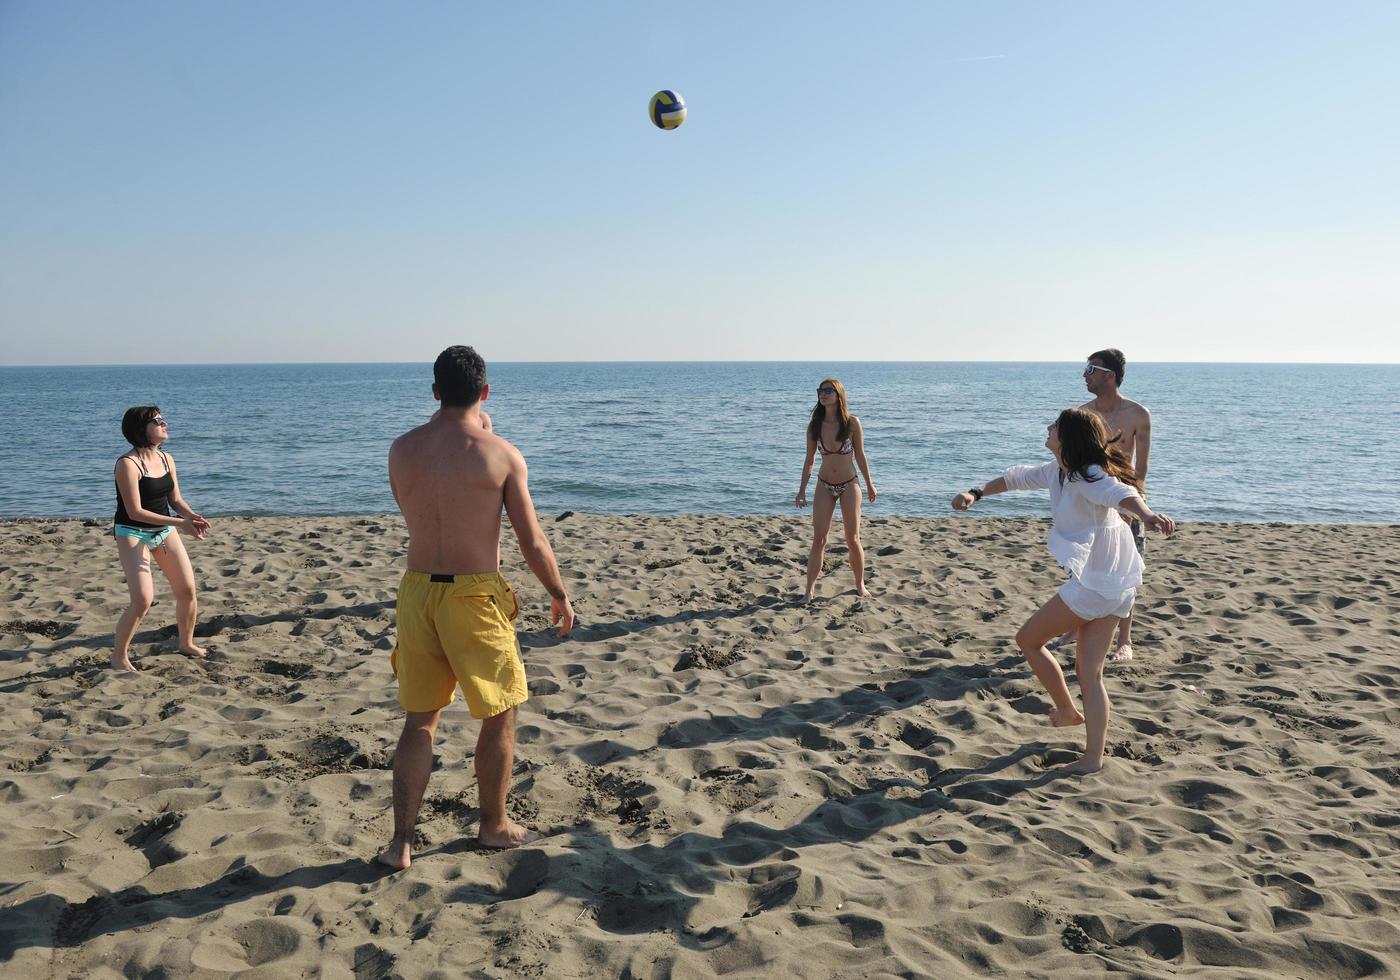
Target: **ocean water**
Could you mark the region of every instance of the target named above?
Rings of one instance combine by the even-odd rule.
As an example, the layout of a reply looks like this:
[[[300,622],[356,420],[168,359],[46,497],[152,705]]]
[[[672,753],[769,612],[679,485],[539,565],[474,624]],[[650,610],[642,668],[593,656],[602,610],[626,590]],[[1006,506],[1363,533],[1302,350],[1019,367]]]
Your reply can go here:
[[[868,515],[947,515],[952,494],[996,475],[1011,463],[1044,461],[1043,430],[1060,408],[1086,400],[1080,363],[503,363],[491,365],[489,409],[498,432],[519,446],[529,462],[532,493],[540,512],[792,514],[816,384],[826,375],[841,378],[864,430],[878,498]],[[0,368],[0,414],[8,428],[0,455],[0,516],[110,517],[114,509],[113,464],[125,448],[119,418],[130,405],[158,403],[171,424],[170,452],[176,455],[184,497],[205,514],[353,514],[393,512],[384,463],[391,439],[432,414],[431,367],[423,363],[345,365],[237,365]],[[1153,410],[1153,436],[1148,485],[1152,506],[1185,521],[1400,523],[1400,366],[1131,364],[1122,392]],[[983,515],[1046,515],[1044,494],[1008,494],[978,505]]]

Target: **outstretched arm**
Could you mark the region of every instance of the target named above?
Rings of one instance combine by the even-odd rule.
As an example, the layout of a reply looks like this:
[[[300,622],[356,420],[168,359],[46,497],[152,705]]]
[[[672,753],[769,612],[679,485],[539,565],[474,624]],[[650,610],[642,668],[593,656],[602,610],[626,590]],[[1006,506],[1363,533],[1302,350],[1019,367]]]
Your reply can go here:
[[[1170,536],[1175,530],[1175,522],[1168,516],[1155,513],[1148,507],[1136,488],[1114,477],[1104,474],[1092,482],[1078,481],[1074,482],[1075,492],[1098,505],[1111,508],[1138,518],[1148,527]]]
[[[562,624],[557,636],[561,638],[567,635],[573,625],[574,613],[562,581],[552,549],[539,524],[534,506],[528,490],[528,475],[525,461],[518,451],[511,449],[511,469],[504,487],[504,504],[525,562],[551,596],[551,623]]]
[[[953,510],[964,511],[970,509],[973,504],[982,497],[1008,492],[1009,488],[1004,477],[997,477],[983,485],[976,494],[970,491],[957,494],[952,501]]]
[[[1015,465],[1008,468],[1002,476],[991,481],[980,488],[980,494],[969,491],[956,496],[952,502],[955,510],[967,510],[979,497],[1012,491],[1044,490],[1048,488],[1051,480],[1056,478],[1059,468],[1058,463],[1053,460],[1044,464],[1036,465]]]
[[[1175,532],[1176,526],[1174,520],[1169,516],[1153,512],[1141,497],[1135,493],[1118,502],[1117,509],[1127,512],[1140,519],[1146,527],[1159,531],[1165,535],[1170,535]]]

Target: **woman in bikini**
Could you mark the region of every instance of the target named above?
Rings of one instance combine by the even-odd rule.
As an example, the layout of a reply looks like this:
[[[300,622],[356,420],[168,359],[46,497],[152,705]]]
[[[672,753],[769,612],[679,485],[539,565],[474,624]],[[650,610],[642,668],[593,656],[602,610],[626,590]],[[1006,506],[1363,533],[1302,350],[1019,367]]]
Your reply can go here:
[[[211,525],[189,507],[180,494],[174,459],[160,448],[169,437],[169,429],[157,406],[139,406],[126,410],[121,430],[133,449],[118,459],[115,468],[117,507],[114,519],[114,535],[130,594],[130,604],[117,623],[111,665],[121,670],[136,670],[129,656],[129,646],[139,624],[154,600],[150,559],[153,555],[174,592],[180,652],[193,657],[205,657],[206,651],[194,643],[194,629],[197,610],[195,580],[191,565],[177,530],[201,539]]]
[[[869,502],[875,501],[877,494],[870,475],[863,444],[863,432],[859,418],[849,414],[845,389],[839,381],[829,378],[819,384],[817,402],[807,427],[806,452],[800,487],[794,502],[799,509],[807,505],[806,492],[817,451],[823,454],[813,504],[813,540],[808,561],[806,587],[802,601],[807,602],[813,598],[816,581],[821,573],[827,537],[836,505],[839,500],[851,567],[859,597],[870,595],[864,584],[864,557],[860,534],[861,495],[856,466],[864,477]]]
[[[1062,770],[1085,775],[1102,767],[1110,710],[1102,671],[1118,622],[1131,611],[1144,567],[1135,546],[1132,531],[1118,510],[1134,515],[1147,527],[1169,535],[1175,530],[1175,521],[1148,508],[1141,496],[1142,485],[1126,456],[1116,446],[1099,414],[1075,407],[1063,411],[1047,430],[1046,446],[1055,458],[1046,464],[1014,466],[986,484],[953,497],[952,508],[966,511],[985,496],[1019,490],[1049,490],[1053,523],[1047,540],[1051,552],[1070,578],[1020,629],[1015,641],[1053,702],[1048,718],[1054,726],[1087,726],[1085,755]],[[1046,642],[1077,627],[1076,669],[1084,711],[1077,710],[1056,658],[1045,649]]]

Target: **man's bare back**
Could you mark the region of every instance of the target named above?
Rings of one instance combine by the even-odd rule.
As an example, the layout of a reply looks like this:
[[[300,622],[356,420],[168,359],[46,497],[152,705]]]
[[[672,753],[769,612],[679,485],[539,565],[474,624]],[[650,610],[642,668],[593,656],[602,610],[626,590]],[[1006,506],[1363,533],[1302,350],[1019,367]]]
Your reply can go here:
[[[394,834],[376,860],[397,871],[410,868],[417,815],[433,768],[432,749],[439,717],[460,686],[481,726],[474,763],[480,797],[479,844],[495,849],[531,843],[538,835],[509,818],[505,805],[513,768],[516,709],[529,695],[514,624],[520,602],[499,574],[501,511],[504,505],[526,564],[550,595],[550,616],[562,640],[573,626],[574,614],[550,544],[541,528],[529,495],[527,465],[518,450],[493,433],[481,405],[489,394],[484,360],[471,347],[456,345],[443,350],[433,365],[433,395],[443,403],[428,423],[399,436],[389,451],[389,482],[409,530],[408,566],[397,599],[398,638],[391,661],[399,681],[399,700],[405,711],[404,728],[395,751],[393,787]]]
[[[444,409],[428,423],[404,434],[393,443],[389,458],[390,484],[409,529],[408,566],[411,570],[435,574],[468,574],[498,571],[502,505],[529,503],[523,482],[525,463],[519,451],[483,426],[480,409]]]

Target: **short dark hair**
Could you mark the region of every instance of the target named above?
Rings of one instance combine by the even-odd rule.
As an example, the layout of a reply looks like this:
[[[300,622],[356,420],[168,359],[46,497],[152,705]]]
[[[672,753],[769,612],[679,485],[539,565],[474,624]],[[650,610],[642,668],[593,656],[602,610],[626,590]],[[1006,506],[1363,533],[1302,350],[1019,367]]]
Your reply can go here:
[[[1126,358],[1119,349],[1110,348],[1094,352],[1089,357],[1090,361],[1097,360],[1101,362],[1103,366],[1112,370],[1115,376],[1117,385],[1121,386],[1125,375],[1126,367]]]
[[[443,350],[434,363],[434,379],[443,407],[469,407],[477,403],[487,382],[486,365],[480,355],[470,346],[455,345]]]
[[[151,419],[156,417],[161,413],[159,407],[154,405],[130,407],[124,414],[121,425],[122,434],[131,445],[136,448],[146,448],[152,444],[146,437],[147,427]]]

